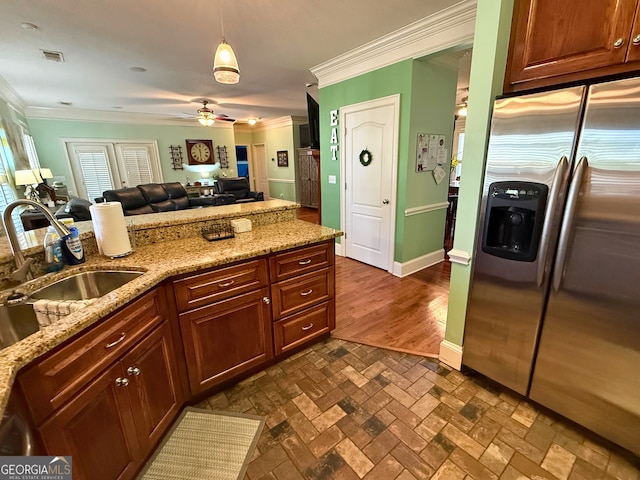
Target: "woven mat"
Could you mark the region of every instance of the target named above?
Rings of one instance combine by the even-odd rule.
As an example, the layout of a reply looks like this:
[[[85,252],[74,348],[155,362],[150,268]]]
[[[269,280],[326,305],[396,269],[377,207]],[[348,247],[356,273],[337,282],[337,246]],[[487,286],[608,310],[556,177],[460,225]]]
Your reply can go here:
[[[139,476],[138,480],[233,480],[242,479],[257,443],[264,424],[264,417],[228,412],[220,412],[186,407]]]

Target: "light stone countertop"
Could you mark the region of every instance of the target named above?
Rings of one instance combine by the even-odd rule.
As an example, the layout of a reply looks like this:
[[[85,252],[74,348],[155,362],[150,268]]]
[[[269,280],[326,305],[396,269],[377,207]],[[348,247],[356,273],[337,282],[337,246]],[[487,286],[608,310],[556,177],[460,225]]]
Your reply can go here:
[[[6,406],[17,371],[37,358],[159,284],[165,279],[185,273],[196,272],[213,267],[336,238],[343,233],[331,228],[296,220],[289,220],[254,227],[252,231],[236,234],[235,238],[210,242],[199,236],[166,241],[137,247],[134,253],[126,257],[113,259],[95,254],[87,257],[87,261],[79,267],[68,268],[57,274],[46,275],[47,284],[77,272],[99,269],[120,269],[141,270],[145,273],[73,314],[63,317],[55,324],[45,327],[19,342],[0,351],[0,413]],[[21,286],[18,290],[27,293],[40,287],[44,283],[41,277]],[[9,291],[0,292],[0,299],[5,298]],[[164,213],[152,215],[168,215]]]

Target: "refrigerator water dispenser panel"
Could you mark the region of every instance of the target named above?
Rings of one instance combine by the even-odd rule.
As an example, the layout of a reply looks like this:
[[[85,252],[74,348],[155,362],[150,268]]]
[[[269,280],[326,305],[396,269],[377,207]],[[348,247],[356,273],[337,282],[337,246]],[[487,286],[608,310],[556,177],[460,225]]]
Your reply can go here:
[[[547,184],[513,181],[491,183],[489,187],[482,244],[482,250],[488,254],[512,260],[527,262],[532,262],[536,259],[543,223],[548,191]]]

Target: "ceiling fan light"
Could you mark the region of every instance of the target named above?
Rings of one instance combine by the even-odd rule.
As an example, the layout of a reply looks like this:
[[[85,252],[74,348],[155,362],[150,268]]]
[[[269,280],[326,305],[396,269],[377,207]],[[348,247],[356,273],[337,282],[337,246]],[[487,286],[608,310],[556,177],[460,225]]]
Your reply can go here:
[[[214,77],[217,82],[225,84],[234,84],[238,83],[240,77],[238,63],[235,55],[230,45],[229,45],[224,39],[218,47],[214,59],[214,65],[213,67]]]
[[[208,117],[200,116],[198,119],[199,123],[203,125],[204,126],[210,126],[214,124],[216,122],[215,121],[212,117]]]
[[[257,123],[257,119],[253,118],[251,118],[248,120],[248,124],[252,126],[256,124]]]

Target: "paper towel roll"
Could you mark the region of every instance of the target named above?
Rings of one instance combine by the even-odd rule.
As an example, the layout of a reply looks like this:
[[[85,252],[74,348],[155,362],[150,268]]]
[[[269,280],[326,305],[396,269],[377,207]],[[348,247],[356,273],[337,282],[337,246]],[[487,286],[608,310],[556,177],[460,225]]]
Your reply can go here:
[[[90,209],[96,240],[100,254],[112,257],[117,257],[126,255],[132,252],[132,249],[127,229],[121,204],[120,202],[105,202],[96,204],[90,206]]]

